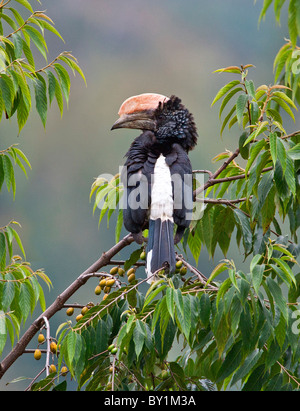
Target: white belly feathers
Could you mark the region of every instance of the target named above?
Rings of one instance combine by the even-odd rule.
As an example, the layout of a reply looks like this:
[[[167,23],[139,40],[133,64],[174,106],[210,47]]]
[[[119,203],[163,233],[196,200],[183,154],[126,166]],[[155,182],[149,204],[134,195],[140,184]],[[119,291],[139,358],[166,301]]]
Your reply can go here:
[[[157,160],[155,165],[152,183],[151,198],[151,203],[150,218],[153,220],[160,218],[162,221],[169,220],[173,221],[173,205],[172,182],[170,170],[168,165],[166,164],[165,157],[161,154]]]

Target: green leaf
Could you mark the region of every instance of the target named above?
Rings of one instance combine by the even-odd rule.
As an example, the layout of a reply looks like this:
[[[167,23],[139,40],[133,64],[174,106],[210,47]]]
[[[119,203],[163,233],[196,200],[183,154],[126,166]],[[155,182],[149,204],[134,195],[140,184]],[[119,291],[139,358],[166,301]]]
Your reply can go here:
[[[259,123],[255,130],[251,133],[247,139],[244,144],[244,146],[255,139],[261,134],[265,131],[267,130],[268,121],[263,121]]]
[[[244,146],[244,144],[248,137],[248,133],[246,131],[242,133],[239,139],[239,147],[240,153],[243,159],[247,160],[249,156],[250,146],[250,144]]]
[[[279,258],[276,258],[272,257],[272,259],[282,270],[286,275],[288,279],[290,284],[292,284],[293,283],[296,287],[296,280],[292,271],[287,262]]]
[[[148,295],[145,301],[143,306],[144,308],[148,305],[149,305],[152,300],[161,292],[166,288],[167,288],[167,285],[163,285],[157,288]]]
[[[287,323],[288,321],[288,311],[286,302],[282,294],[282,290],[279,286],[272,278],[268,277],[266,280],[267,286],[269,290],[269,291],[273,297],[275,302],[282,314],[286,321]]]
[[[252,283],[255,290],[257,294],[258,294],[261,283],[262,283],[265,266],[264,264],[258,265],[259,264],[255,265],[251,271],[252,277]]]
[[[292,160],[300,160],[300,143],[297,144],[293,147],[287,151],[287,153]]]
[[[30,37],[37,48],[43,56],[47,62],[47,45],[44,38],[40,32],[35,28],[31,26],[27,25],[22,29],[22,30],[26,32]]]
[[[240,87],[237,87],[230,91],[224,98],[221,104],[219,112],[219,118],[221,118],[222,113],[224,110],[226,106],[233,96],[238,92],[244,90]]]
[[[219,90],[219,91],[215,97],[211,105],[212,106],[221,98],[230,90],[234,87],[241,83],[240,82],[239,80],[235,80],[233,81],[232,81]]]
[[[217,375],[217,379],[216,381],[217,383],[222,381],[231,375],[240,365],[242,357],[242,341],[238,341],[232,346],[230,350],[226,355],[225,359],[220,368]]]
[[[231,386],[232,386],[237,382],[243,378],[249,373],[250,373],[262,355],[264,353],[258,349],[255,349],[245,360],[244,362],[238,370],[234,375],[231,382]]]
[[[11,227],[10,227],[14,237],[25,259],[26,259],[25,251],[20,238],[17,232]]]
[[[277,97],[272,97],[272,101],[274,101],[279,104],[294,121],[295,123],[295,118],[293,113],[291,109],[287,103],[282,99]]]
[[[24,322],[24,324],[30,312],[32,301],[32,294],[30,289],[31,287],[25,282],[21,284],[19,297],[18,299],[18,303],[22,313],[22,318]]]
[[[14,97],[15,92],[14,91],[14,86],[12,81],[9,77],[2,73],[0,79],[0,89],[2,93],[3,103],[4,101],[5,111],[9,117],[12,109],[12,105]]]
[[[243,242],[246,254],[247,254],[251,251],[252,247],[252,240],[253,238],[251,229],[249,219],[240,209],[234,209],[234,213],[235,219],[237,223],[241,228],[243,237]]]
[[[47,88],[46,83],[44,79],[41,75],[37,75],[37,78],[34,83],[35,94],[36,104],[36,109],[41,119],[42,123],[45,129],[47,117],[48,102],[47,104]]]
[[[175,308],[174,303],[174,291],[172,287],[168,287],[166,293],[166,303],[168,311],[173,321],[174,321]]]
[[[265,18],[266,13],[272,3],[273,0],[264,0],[263,7],[259,17],[259,22],[264,18]]]
[[[275,166],[277,159],[277,135],[274,133],[270,133],[269,137],[270,149],[272,159],[274,166]]]
[[[2,354],[4,347],[6,343],[7,337],[6,318],[6,317],[3,311],[0,310],[0,355]]]
[[[146,337],[146,333],[144,328],[144,324],[139,320],[137,320],[133,332],[133,338],[135,346],[135,350],[137,358],[139,358],[140,354],[141,354],[144,343]]]
[[[288,155],[286,158],[286,165],[285,178],[288,185],[293,195],[297,194],[296,193],[296,189],[295,172],[294,164],[292,160]]]
[[[25,0],[14,0],[19,3],[26,8],[32,13],[33,13],[33,10],[31,4],[30,5],[29,1]]]
[[[277,157],[281,165],[283,173],[283,175],[285,174],[287,162],[286,159],[287,154],[284,146],[282,141],[278,136],[277,138]]]
[[[227,264],[228,263],[222,262],[224,263],[219,263],[214,269],[209,277],[207,281],[206,286],[211,282],[220,274],[226,270],[228,269]]]
[[[200,299],[200,319],[204,327],[207,328],[209,324],[210,316],[211,305],[209,296],[207,293],[203,293]]]
[[[6,252],[6,245],[5,236],[1,231],[0,234],[0,262],[5,258]]]
[[[260,140],[252,145],[250,150],[249,159],[248,159],[245,171],[246,176],[248,175],[248,171],[258,155],[262,150],[265,146],[265,140]]]
[[[296,46],[298,33],[297,22],[297,10],[296,6],[297,0],[290,0],[289,6],[288,17],[288,24],[290,39],[294,47]]]
[[[13,189],[13,193],[15,196],[15,182],[14,171],[12,163],[10,159],[7,155],[3,155],[2,158],[3,169],[4,173],[4,177],[8,191],[10,191],[11,186]]]
[[[236,111],[238,123],[239,124],[241,123],[246,105],[248,101],[248,96],[245,94],[241,94],[238,98],[236,104]]]
[[[70,87],[70,78],[68,73],[66,69],[61,65],[57,63],[55,63],[54,66],[55,70],[57,73],[59,77],[61,84],[62,91],[67,104],[67,106],[69,101]]]

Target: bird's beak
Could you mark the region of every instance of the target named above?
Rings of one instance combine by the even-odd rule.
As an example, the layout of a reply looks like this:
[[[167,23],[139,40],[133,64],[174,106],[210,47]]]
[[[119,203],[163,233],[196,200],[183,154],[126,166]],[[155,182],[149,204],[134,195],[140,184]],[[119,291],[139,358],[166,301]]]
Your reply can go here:
[[[114,130],[120,128],[128,128],[133,129],[148,130],[155,131],[156,127],[156,123],[153,117],[153,114],[148,111],[143,112],[134,113],[126,114],[122,114],[118,120],[114,123],[111,129],[112,130]]]

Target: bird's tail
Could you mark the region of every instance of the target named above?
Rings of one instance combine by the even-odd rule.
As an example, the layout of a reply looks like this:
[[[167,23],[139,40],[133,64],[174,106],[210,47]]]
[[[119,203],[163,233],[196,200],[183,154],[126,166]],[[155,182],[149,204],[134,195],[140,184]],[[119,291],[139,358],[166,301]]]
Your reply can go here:
[[[149,223],[149,230],[147,250],[146,269],[148,279],[147,282],[151,283],[156,280],[152,275],[161,268],[166,269],[170,273],[175,272],[175,254],[173,234],[174,223],[169,219],[164,219],[158,218],[154,220],[150,218]]]

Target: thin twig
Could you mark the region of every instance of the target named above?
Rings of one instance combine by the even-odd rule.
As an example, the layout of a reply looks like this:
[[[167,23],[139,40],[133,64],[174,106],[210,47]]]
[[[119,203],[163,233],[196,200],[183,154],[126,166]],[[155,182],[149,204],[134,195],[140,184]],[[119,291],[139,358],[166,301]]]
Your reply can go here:
[[[49,376],[50,358],[50,325],[48,319],[44,316],[43,315],[44,324],[45,322],[46,336],[47,345],[46,362],[46,366],[45,364],[46,370],[46,376]]]

